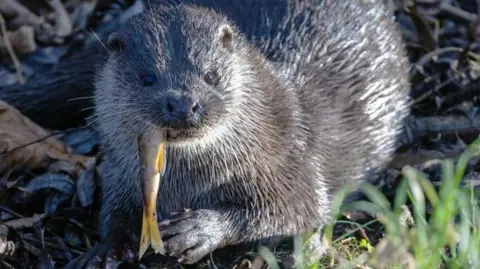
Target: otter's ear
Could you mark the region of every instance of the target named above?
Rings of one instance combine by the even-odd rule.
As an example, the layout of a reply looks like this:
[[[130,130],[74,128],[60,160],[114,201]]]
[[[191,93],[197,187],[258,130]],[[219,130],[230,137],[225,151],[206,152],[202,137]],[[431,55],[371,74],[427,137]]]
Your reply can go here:
[[[120,33],[112,33],[108,38],[106,45],[110,53],[111,52],[122,52],[125,48],[125,41],[123,37]]]
[[[218,39],[222,46],[230,52],[233,52],[233,42],[234,36],[233,29],[227,24],[222,24],[218,29]]]

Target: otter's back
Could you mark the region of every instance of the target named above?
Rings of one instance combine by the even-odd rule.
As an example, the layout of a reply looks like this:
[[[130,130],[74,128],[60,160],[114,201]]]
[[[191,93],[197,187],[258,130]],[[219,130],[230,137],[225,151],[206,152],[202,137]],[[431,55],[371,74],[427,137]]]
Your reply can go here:
[[[309,142],[312,155],[319,156],[319,169],[324,180],[330,181],[333,191],[350,181],[375,175],[390,160],[395,148],[396,140],[402,129],[403,122],[409,111],[407,103],[409,99],[408,62],[400,35],[392,14],[381,1],[369,0],[350,0],[348,1],[312,1],[302,2],[294,1],[288,10],[283,24],[277,29],[273,38],[267,40],[261,49],[267,53],[272,63],[274,70],[278,70],[282,77],[293,84],[293,89],[297,91],[304,110],[305,122],[312,136]]]

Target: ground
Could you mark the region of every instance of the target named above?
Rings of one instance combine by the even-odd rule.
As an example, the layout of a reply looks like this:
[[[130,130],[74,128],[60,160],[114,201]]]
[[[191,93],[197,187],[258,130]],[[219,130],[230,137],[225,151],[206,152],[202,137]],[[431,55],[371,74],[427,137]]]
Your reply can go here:
[[[155,258],[149,251],[139,263],[131,251],[110,254],[106,264],[111,268],[121,263],[122,268],[239,268],[286,268],[294,264],[308,268],[480,268],[480,212],[478,199],[480,191],[480,140],[476,140],[480,131],[479,101],[480,83],[480,2],[472,0],[404,1],[390,1],[401,30],[411,63],[412,99],[412,117],[408,120],[403,140],[387,172],[378,180],[356,192],[354,202],[337,207],[336,222],[326,228],[324,241],[331,246],[322,260],[307,264],[300,261],[310,256],[301,249],[302,238],[283,244],[275,249],[226,249],[217,251],[196,265],[188,266],[175,265]],[[98,174],[95,167],[101,160],[97,135],[88,127],[56,132],[38,125],[9,103],[0,101],[0,268],[61,268],[70,260],[83,253],[98,240],[96,222],[99,206]],[[76,53],[75,43],[103,27],[109,27],[116,17],[136,11],[144,1],[78,1],[29,1],[5,0],[0,2],[0,92],[8,86],[20,85],[40,69],[56,63],[67,53]],[[297,259],[292,258],[292,248]]]

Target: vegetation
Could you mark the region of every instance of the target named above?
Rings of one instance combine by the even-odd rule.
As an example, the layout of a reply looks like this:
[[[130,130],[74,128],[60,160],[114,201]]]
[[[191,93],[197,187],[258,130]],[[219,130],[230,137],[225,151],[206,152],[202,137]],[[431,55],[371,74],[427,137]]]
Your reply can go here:
[[[305,256],[299,243],[302,239],[297,237],[296,250],[296,257],[303,257],[303,261],[296,261],[300,268],[308,269],[327,268],[480,268],[480,209],[478,199],[472,186],[463,186],[461,181],[465,174],[465,170],[470,159],[480,156],[480,137],[462,154],[456,163],[450,159],[444,160],[442,166],[442,179],[438,188],[434,186],[424,173],[409,166],[405,166],[402,171],[403,179],[399,185],[393,202],[389,201],[378,189],[369,184],[361,186],[362,192],[368,197],[370,201],[357,201],[338,207],[335,214],[338,219],[342,212],[355,211],[366,211],[377,218],[356,229],[367,229],[369,225],[379,221],[384,227],[385,235],[376,246],[372,246],[366,239],[359,240],[351,235],[355,230],[332,240],[332,225],[326,228],[326,238],[333,246],[322,260],[311,263],[305,262]],[[280,268],[274,259],[272,253],[263,248],[260,253],[272,268]],[[338,195],[337,202],[343,196],[343,192]]]

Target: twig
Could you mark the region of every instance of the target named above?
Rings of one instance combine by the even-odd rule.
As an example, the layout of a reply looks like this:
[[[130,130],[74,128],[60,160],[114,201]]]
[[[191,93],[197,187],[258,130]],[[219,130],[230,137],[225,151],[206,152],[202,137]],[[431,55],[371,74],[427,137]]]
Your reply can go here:
[[[16,268],[4,261],[2,261],[2,263],[5,267],[11,269],[9,268],[13,269]]]
[[[413,77],[416,73],[416,72],[420,70],[423,74],[423,68],[426,63],[439,56],[444,53],[451,52],[456,52],[460,53],[464,51],[463,50],[462,48],[454,47],[446,47],[442,48],[439,48],[431,51],[421,57],[417,62],[413,64],[410,76]]]
[[[65,243],[62,238],[49,229],[47,227],[48,232],[50,232],[53,236],[54,239],[57,243],[62,249],[64,253],[65,258],[69,261],[71,261],[73,258],[72,254],[70,250]]]
[[[60,134],[65,134],[74,131],[87,128],[90,126],[84,126],[86,127],[71,128],[66,130],[55,132],[52,133],[48,135],[33,141],[17,147],[7,150],[3,151],[5,152],[0,152],[0,155],[5,154],[7,154],[20,149],[24,148],[33,144],[39,143],[49,138]]]
[[[437,92],[444,87],[456,79],[452,77],[443,82],[439,85],[434,88],[435,89],[430,89],[430,90],[424,93],[420,96],[414,100],[412,101],[410,105],[415,105],[421,102],[430,96],[435,92]]]
[[[24,84],[25,81],[23,77],[22,72],[21,66],[19,61],[15,54],[8,37],[7,34],[7,29],[6,29],[4,17],[0,13],[0,30],[2,34],[5,45],[6,48],[15,66],[18,79],[18,80],[20,84]]]
[[[448,152],[433,151],[429,151],[410,153],[404,153],[396,154],[392,160],[389,164],[389,168],[393,168],[399,170],[406,165],[414,166],[415,165],[426,163],[433,160],[440,160],[449,158],[456,159],[463,153],[463,150],[453,150]]]
[[[478,96],[480,93],[480,83],[474,83],[469,85],[465,88],[461,90],[445,96],[442,101],[440,108],[448,107],[462,102],[465,101],[472,101],[474,97]]]
[[[44,242],[45,246],[48,247],[59,250],[63,250],[63,248],[57,244],[49,242]],[[41,244],[41,240],[36,238],[31,237],[27,237],[24,236],[21,238],[25,240],[33,243]],[[75,254],[78,255],[82,255],[85,253],[83,252],[73,248],[71,248],[70,251]]]
[[[23,239],[21,242],[22,242],[23,246],[24,249],[32,254],[37,257],[39,257],[41,255],[41,251],[35,246],[31,244],[26,240]]]
[[[450,4],[449,4],[442,2],[440,5],[440,10],[456,17],[469,22],[473,22],[477,20],[477,16],[476,15],[463,10],[459,8],[455,7]]]
[[[425,137],[441,134],[443,136],[455,135],[470,136],[477,136],[480,131],[480,115],[470,120],[464,117],[452,116],[422,117],[409,116],[405,122],[404,128],[405,132],[399,139],[398,144],[398,148],[408,145]]]
[[[15,30],[8,33],[8,41],[10,42],[12,49],[19,58],[23,55],[31,53],[36,51],[37,47],[35,39],[34,28],[31,26],[26,25],[22,25],[21,27]],[[11,62],[8,51],[5,45],[4,46],[5,42],[2,42],[3,36],[0,40],[0,63],[7,64]]]
[[[22,215],[4,206],[0,206],[0,209],[5,211],[13,215],[14,215],[19,218],[24,218],[26,217]]]

